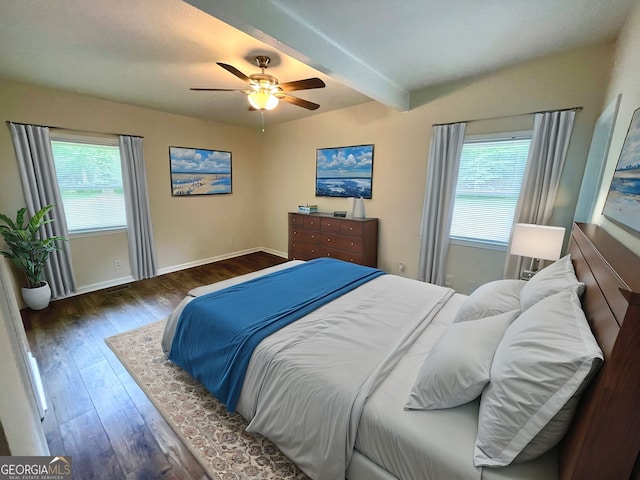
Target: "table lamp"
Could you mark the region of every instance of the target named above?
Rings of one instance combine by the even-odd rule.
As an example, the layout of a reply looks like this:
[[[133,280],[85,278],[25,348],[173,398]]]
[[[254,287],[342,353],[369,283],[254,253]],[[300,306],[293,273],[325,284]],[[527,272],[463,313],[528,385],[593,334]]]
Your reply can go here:
[[[531,263],[529,269],[522,271],[520,279],[528,280],[536,274],[540,266],[540,260],[559,260],[565,233],[565,227],[546,226],[540,225],[518,223],[514,225],[511,243],[510,254],[531,258]]]

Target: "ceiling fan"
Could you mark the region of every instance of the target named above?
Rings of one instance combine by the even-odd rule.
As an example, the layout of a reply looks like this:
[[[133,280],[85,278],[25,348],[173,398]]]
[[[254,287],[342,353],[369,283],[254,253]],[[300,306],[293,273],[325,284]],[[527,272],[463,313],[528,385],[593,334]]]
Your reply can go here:
[[[321,105],[293,96],[286,92],[326,87],[324,81],[315,77],[284,83],[279,83],[277,78],[265,72],[271,60],[268,56],[257,56],[255,59],[257,64],[261,69],[261,73],[257,73],[247,76],[235,67],[218,61],[217,64],[248,84],[250,88],[240,89],[202,88],[190,88],[194,91],[239,91],[247,94],[250,105],[250,110],[272,110],[280,100],[295,105],[311,110],[317,109]]]

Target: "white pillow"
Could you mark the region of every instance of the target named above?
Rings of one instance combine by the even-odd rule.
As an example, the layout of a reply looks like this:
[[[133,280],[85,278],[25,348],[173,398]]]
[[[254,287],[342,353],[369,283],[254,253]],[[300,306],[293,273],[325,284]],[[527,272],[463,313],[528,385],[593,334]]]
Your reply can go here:
[[[570,256],[569,254],[541,270],[526,283],[520,292],[521,311],[525,311],[537,302],[544,298],[564,290],[575,290],[578,296],[582,295],[585,285],[577,280]]]
[[[520,293],[524,286],[528,282],[521,280],[506,279],[494,281],[484,284],[479,287],[464,301],[456,315],[454,323],[483,318],[496,315],[518,309],[520,309]]]
[[[438,340],[426,358],[415,381],[405,405],[405,409],[429,410],[454,407],[472,401],[480,395],[488,382],[493,357],[496,349],[506,329],[519,314],[519,309],[495,316],[477,320],[452,324]]]
[[[474,465],[479,466],[504,466],[516,461],[528,460],[540,455],[554,446],[564,435],[573,417],[578,401],[576,397],[585,387],[592,374],[601,364],[603,356],[583,313],[578,296],[573,290],[565,290],[540,301],[524,312],[509,326],[496,351],[490,373],[492,379],[482,394],[479,413],[478,430],[474,453]]]

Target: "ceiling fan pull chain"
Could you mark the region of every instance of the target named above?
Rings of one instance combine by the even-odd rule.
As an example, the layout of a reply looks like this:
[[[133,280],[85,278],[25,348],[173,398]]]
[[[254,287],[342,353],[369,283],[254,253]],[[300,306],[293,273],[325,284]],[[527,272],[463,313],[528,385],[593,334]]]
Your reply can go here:
[[[260,110],[261,118],[261,130],[263,134],[265,132],[264,123],[264,111],[262,110]]]

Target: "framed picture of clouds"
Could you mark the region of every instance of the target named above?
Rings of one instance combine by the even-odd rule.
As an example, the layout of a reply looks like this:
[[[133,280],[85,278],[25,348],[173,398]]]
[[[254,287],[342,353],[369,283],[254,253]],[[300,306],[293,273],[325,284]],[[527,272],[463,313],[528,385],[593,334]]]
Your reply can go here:
[[[360,145],[358,146],[349,146],[317,149],[316,162],[316,196],[335,197],[361,197],[367,199],[372,198],[372,177],[374,145]]]
[[[640,233],[640,108],[634,112],[620,155],[614,174],[602,214]]]
[[[231,152],[225,151],[169,146],[172,196],[188,196],[222,194],[232,193]]]

